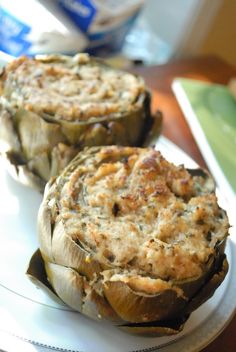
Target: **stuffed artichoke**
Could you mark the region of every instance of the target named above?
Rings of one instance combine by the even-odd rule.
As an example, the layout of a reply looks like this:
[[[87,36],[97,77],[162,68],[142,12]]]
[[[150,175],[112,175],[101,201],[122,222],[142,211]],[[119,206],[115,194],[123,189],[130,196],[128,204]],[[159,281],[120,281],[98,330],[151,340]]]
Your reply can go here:
[[[115,144],[126,145],[138,145],[142,143],[154,120],[150,115],[150,95],[142,78],[111,68],[98,59],[92,58],[85,54],[78,54],[73,57],[58,55],[49,55],[31,59],[22,57],[8,64],[0,75],[0,152],[7,158],[9,169],[17,179],[26,184],[43,190],[46,182],[53,176],[57,175],[79,151],[86,146]],[[156,132],[159,128],[160,120],[156,124]]]
[[[189,170],[168,162],[159,152],[151,148],[106,146],[86,148],[78,154],[64,170],[60,176],[47,184],[38,216],[38,228],[40,248],[32,257],[27,273],[36,284],[44,287],[72,308],[94,319],[107,320],[125,330],[135,334],[162,336],[179,332],[192,311],[197,308],[211,296],[224,279],[228,269],[227,261],[224,251],[229,225],[226,213],[218,206],[216,196],[214,192],[215,186],[211,177],[201,169]]]

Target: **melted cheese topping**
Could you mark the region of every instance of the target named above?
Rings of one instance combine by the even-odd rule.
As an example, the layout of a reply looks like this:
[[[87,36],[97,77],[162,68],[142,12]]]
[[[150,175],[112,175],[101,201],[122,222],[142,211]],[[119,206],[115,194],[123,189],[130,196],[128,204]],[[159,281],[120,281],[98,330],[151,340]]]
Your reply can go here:
[[[42,114],[47,114],[56,119],[57,118],[67,120],[78,120],[85,121],[91,118],[99,118],[113,114],[123,113],[131,111],[135,109],[135,105],[140,94],[145,91],[145,86],[143,80],[131,74],[119,71],[111,68],[93,60],[86,54],[79,54],[72,58],[51,61],[49,60],[32,59],[24,57],[19,58],[8,65],[3,76],[3,91],[14,107],[21,107]]]
[[[95,151],[78,163],[76,168],[65,175],[60,195],[60,206],[59,213],[65,225],[67,235],[75,240],[79,240],[93,252],[97,260],[107,260],[115,268],[119,268],[119,274],[123,270],[134,271],[138,275],[169,280],[181,280],[201,275],[209,258],[214,252],[216,243],[224,239],[227,235],[229,224],[225,212],[218,206],[213,183],[211,179],[197,175],[193,176],[182,166],[175,166],[164,159],[160,153],[150,148],[144,149],[125,147],[104,147],[90,150]]]

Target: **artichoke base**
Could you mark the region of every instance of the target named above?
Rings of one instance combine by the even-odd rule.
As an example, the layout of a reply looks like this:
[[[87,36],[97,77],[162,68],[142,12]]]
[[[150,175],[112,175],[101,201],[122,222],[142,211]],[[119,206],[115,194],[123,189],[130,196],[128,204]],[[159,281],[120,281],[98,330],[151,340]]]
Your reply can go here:
[[[112,322],[112,315],[110,320],[111,324],[115,325],[120,329],[131,334],[145,336],[157,337],[174,335],[182,331],[186,322],[193,311],[195,310],[212,296],[217,288],[223,281],[228,271],[228,262],[225,254],[219,253],[215,260],[215,263],[206,281],[192,298],[187,302],[185,306],[179,314],[171,319],[138,323],[132,323],[125,321],[122,322],[118,320]],[[45,290],[55,302],[64,304],[50,284],[46,272],[43,258],[39,249],[33,254],[33,255],[30,261],[28,269],[26,273],[31,281],[37,286]],[[91,318],[102,321],[105,320],[109,320],[109,316],[104,317],[100,316],[99,311],[96,311],[96,316],[86,314],[83,310],[80,313],[87,315]],[[111,310],[105,310],[108,312],[113,310],[110,306]],[[98,302],[98,310],[99,308],[100,301]],[[92,304],[96,304],[96,302],[92,302]]]

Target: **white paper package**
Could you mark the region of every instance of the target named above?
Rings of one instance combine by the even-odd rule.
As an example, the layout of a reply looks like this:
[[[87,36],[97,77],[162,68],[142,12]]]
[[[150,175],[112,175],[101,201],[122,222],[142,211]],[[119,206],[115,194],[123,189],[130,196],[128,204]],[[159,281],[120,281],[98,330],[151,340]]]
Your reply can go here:
[[[56,53],[73,54],[79,51],[87,51],[93,54],[99,55],[110,53],[117,51],[121,48],[125,35],[132,26],[145,0],[46,0],[0,0],[0,52],[13,57],[17,57],[24,54],[29,55]]]

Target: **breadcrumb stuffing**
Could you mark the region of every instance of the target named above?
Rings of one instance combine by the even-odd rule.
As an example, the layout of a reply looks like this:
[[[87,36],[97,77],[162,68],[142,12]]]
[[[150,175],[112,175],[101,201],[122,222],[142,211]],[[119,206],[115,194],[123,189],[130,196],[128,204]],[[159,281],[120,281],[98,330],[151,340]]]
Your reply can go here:
[[[109,146],[95,149],[89,156],[82,161],[72,173],[67,175],[61,192],[60,201],[63,205],[60,210],[66,229],[67,235],[78,239],[93,252],[96,259],[108,262],[121,273],[123,269],[123,280],[127,280],[131,271],[142,278],[170,280],[182,280],[199,276],[203,273],[209,259],[214,252],[216,243],[223,240],[227,236],[229,225],[225,212],[218,206],[216,196],[214,192],[214,184],[209,175],[204,174],[192,173],[182,166],[177,166],[164,159],[161,153],[151,148],[138,148]],[[153,282],[149,280],[145,283],[153,291],[152,287]],[[144,283],[140,278],[139,283]],[[79,204],[79,210],[75,207]]]
[[[100,118],[114,114],[136,110],[135,104],[140,94],[145,91],[145,84],[142,79],[129,73],[119,71],[98,62],[85,54],[79,54],[69,60],[62,56],[58,61],[49,56],[47,60],[42,58],[37,59],[22,57],[7,66],[4,75],[4,91],[8,98],[16,108],[20,106],[28,110],[36,112],[40,115],[47,114],[52,120],[85,121],[91,118]]]

